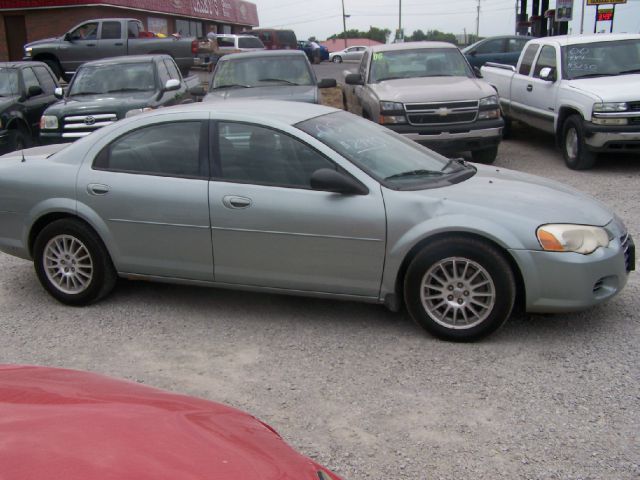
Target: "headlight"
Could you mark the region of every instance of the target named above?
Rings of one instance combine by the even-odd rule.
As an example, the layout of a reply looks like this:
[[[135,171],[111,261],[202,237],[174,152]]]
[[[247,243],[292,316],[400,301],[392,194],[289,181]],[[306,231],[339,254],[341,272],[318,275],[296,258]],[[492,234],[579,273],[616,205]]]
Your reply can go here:
[[[58,122],[58,117],[49,115],[45,115],[41,117],[40,122],[40,129],[43,130],[50,130],[57,129],[59,125]]]
[[[584,254],[590,254],[600,247],[606,247],[609,243],[609,236],[606,230],[600,227],[584,225],[562,224],[549,224],[538,227],[536,234],[539,242],[543,250],[558,252],[572,252]]]
[[[125,117],[126,118],[127,118],[138,115],[145,112],[153,110],[153,108],[148,107],[144,107],[146,108],[133,109],[126,112]]]
[[[478,117],[479,120],[486,119],[495,119],[500,118],[500,110],[496,108],[496,109],[487,110],[483,110],[479,112]]]
[[[480,107],[496,106],[497,108],[498,104],[498,98],[495,94],[491,96],[485,97],[480,99],[479,104]]]
[[[628,107],[628,104],[624,102],[607,102],[605,103],[596,103],[593,108],[593,112],[618,112],[627,111]]]
[[[29,57],[32,56],[32,47],[26,47],[25,50],[25,56]]]
[[[395,102],[381,101],[380,104],[380,111],[383,112],[400,112],[404,113],[404,107],[402,103]]]

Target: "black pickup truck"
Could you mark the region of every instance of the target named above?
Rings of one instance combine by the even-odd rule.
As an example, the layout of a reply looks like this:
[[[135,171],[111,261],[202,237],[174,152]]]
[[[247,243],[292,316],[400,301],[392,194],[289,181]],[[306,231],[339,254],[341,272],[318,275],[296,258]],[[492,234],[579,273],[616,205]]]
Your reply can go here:
[[[56,93],[61,100],[48,108],[44,113],[41,119],[40,141],[45,144],[70,142],[88,135],[97,129],[127,117],[139,114],[145,111],[168,106],[193,102],[196,97],[205,94],[197,77],[183,78],[172,58],[167,55],[136,56],[118,57],[84,63],[78,70],[66,90],[58,89]]]
[[[0,64],[0,154],[24,148],[31,145],[38,137],[40,117],[48,106],[57,101],[54,94],[58,84],[52,72],[45,64],[38,62],[5,62]]]

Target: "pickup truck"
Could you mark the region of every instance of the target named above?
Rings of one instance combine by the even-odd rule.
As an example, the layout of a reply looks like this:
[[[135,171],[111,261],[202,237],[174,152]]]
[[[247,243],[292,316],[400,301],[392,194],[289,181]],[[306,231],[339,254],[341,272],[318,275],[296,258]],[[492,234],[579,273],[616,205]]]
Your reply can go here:
[[[36,60],[46,63],[56,75],[68,81],[81,64],[86,62],[115,56],[150,54],[166,54],[172,56],[183,75],[187,75],[194,62],[194,57],[197,53],[198,43],[195,38],[149,38],[141,35],[143,24],[137,19],[112,18],[89,20],[77,25],[60,37],[40,40],[24,45],[24,60]]]
[[[196,76],[184,80],[171,57],[164,55],[135,56],[118,57],[84,63],[77,71],[67,89],[57,89],[56,94],[61,100],[46,109],[40,120],[40,141],[44,144],[72,142],[77,139],[88,135],[97,129],[113,123],[121,119],[166,106],[193,102],[195,96],[205,94]]]
[[[410,139],[442,153],[470,151],[474,162],[492,163],[496,158],[502,134],[503,123],[495,90],[482,80],[478,78],[458,48],[451,44],[442,42],[409,42],[369,47],[364,53],[357,73],[345,72],[344,102],[347,110],[381,124]]]
[[[58,84],[49,68],[45,64],[37,62],[2,62],[0,66],[0,154],[22,149],[28,147],[37,140],[39,129],[39,120],[46,108],[57,101],[54,94]]]
[[[508,130],[511,121],[516,120],[538,129],[554,134],[568,167],[576,170],[592,168],[599,152],[640,152],[640,38],[639,34],[598,34],[549,37],[529,41],[522,52],[516,67],[490,63],[482,67],[481,72],[485,80],[497,90]]]

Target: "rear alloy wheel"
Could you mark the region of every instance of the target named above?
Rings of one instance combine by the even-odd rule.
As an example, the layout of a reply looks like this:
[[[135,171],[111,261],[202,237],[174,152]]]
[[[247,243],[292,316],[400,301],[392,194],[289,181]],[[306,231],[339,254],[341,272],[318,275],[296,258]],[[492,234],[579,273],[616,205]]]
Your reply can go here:
[[[498,147],[496,146],[480,150],[472,151],[471,153],[472,157],[472,161],[478,163],[490,164],[494,163],[497,157],[498,151]]]
[[[567,167],[574,170],[584,170],[592,168],[596,162],[597,156],[594,152],[589,151],[584,140],[584,133],[582,125],[582,118],[578,115],[571,115],[565,122],[563,126],[561,146]]]
[[[469,341],[478,339],[491,333],[503,325],[511,313],[515,299],[515,279],[509,264],[496,248],[480,240],[462,237],[436,240],[416,256],[409,266],[405,279],[405,300],[409,313],[416,322],[432,334],[443,339],[457,341]]]
[[[341,56],[335,56],[332,58],[332,62],[335,63],[342,63],[342,61],[343,61]]]
[[[117,276],[106,249],[97,235],[82,222],[72,219],[62,219],[51,223],[42,230],[36,239],[34,246],[34,265],[40,282],[50,294],[60,302],[71,305],[85,305],[98,300],[109,293],[115,284]]]

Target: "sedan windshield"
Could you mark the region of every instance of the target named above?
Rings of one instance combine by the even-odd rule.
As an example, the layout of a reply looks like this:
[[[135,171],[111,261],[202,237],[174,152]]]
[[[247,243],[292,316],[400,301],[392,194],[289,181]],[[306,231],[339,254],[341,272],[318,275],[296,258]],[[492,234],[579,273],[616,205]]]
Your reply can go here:
[[[305,57],[293,58],[291,56],[281,57],[266,56],[261,58],[256,57],[221,61],[216,69],[210,91],[231,86],[259,87],[279,85],[315,85]]]
[[[475,170],[461,162],[450,160],[386,128],[369,121],[345,112],[336,112],[307,120],[295,126],[331,148],[382,183],[396,189],[414,189],[428,186],[434,182],[445,179],[452,174],[465,172],[472,176]]]
[[[0,96],[10,96],[19,94],[18,79],[17,69],[0,68]]]
[[[129,92],[156,91],[156,83],[153,63],[149,62],[143,63],[131,63],[116,65],[110,65],[92,66],[80,68],[74,77],[69,92],[69,96]]]
[[[569,79],[575,79],[605,76],[613,76],[636,73],[640,73],[640,39],[587,43],[570,45],[562,47],[563,76]]]
[[[401,50],[373,53],[370,71],[370,83],[376,83],[388,80],[407,78],[443,76],[462,76],[472,78],[473,74],[460,51],[452,48],[424,48],[412,50]]]

